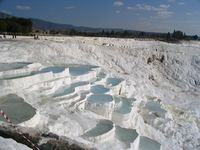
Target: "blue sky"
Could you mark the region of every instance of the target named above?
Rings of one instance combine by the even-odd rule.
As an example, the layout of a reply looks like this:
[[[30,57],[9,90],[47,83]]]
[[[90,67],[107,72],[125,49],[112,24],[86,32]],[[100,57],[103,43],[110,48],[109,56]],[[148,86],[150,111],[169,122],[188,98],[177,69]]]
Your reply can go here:
[[[128,29],[148,31],[165,32],[173,32],[174,29],[178,29],[183,31],[189,34],[195,34],[200,35],[200,0],[0,0],[0,11],[9,13],[13,15],[19,16],[26,17],[38,18],[54,22],[70,24],[93,27],[121,28]]]

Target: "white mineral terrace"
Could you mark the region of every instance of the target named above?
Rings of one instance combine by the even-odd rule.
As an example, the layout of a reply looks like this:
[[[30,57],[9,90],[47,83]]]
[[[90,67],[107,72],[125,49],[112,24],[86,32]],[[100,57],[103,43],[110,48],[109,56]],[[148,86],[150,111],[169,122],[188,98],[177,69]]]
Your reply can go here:
[[[51,132],[91,146],[101,150],[115,149],[120,150],[130,149],[135,150],[200,150],[200,105],[199,101],[200,81],[200,43],[196,42],[176,44],[169,44],[156,41],[139,41],[128,39],[90,38],[76,37],[43,37],[39,40],[33,40],[25,37],[21,37],[16,40],[8,40],[0,41],[0,109],[4,110],[14,123],[26,127],[31,127],[37,130]],[[15,141],[4,139],[0,137],[0,143],[9,143],[20,147]],[[146,63],[148,58],[153,59],[150,64]],[[164,63],[158,60],[164,55]],[[29,149],[21,144],[21,150]],[[9,147],[0,147],[0,149],[8,149]],[[7,120],[0,118],[1,123]]]

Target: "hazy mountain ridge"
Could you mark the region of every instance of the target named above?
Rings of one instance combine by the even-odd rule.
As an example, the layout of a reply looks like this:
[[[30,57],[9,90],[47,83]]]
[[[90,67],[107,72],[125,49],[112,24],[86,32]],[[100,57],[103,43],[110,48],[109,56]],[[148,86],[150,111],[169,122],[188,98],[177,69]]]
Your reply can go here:
[[[1,12],[0,13],[0,19],[4,18],[11,17],[11,15]]]
[[[33,29],[48,31],[46,30],[53,31],[53,30],[55,31],[63,33],[66,31],[76,30],[76,36],[78,33],[78,35],[82,33],[91,33],[95,35],[96,33],[98,34],[104,32],[105,35],[102,36],[108,36],[115,37],[111,35],[106,35],[109,34],[115,34],[115,33],[119,34],[118,37],[122,36],[123,38],[126,34],[133,35],[129,37],[137,37],[140,35],[142,35],[143,39],[144,37],[143,35],[148,38],[151,37],[151,38],[166,36],[167,33],[165,32],[159,33],[161,32],[153,32],[141,31],[124,29],[118,28],[114,28],[92,27],[78,26],[70,24],[64,24],[56,23],[49,21],[44,20],[35,18],[27,18],[30,19],[32,21],[33,25]],[[0,19],[12,17],[16,17],[13,15],[10,15],[3,12],[0,12]],[[168,36],[172,36],[172,34]],[[192,37],[190,36],[189,36],[190,38]],[[19,16],[15,16],[17,17]],[[97,34],[96,36],[98,36]],[[122,34],[124,35],[121,35]]]
[[[70,30],[72,29],[83,32],[99,32],[103,30],[108,31],[114,30],[115,31],[125,31],[122,29],[111,29],[105,28],[107,29],[101,28],[86,27],[82,26],[77,26],[70,24],[62,24],[56,23],[49,21],[44,20],[35,18],[30,18],[33,23],[33,27],[37,29],[46,30]],[[12,17],[15,15],[10,15],[3,12],[0,12],[0,18],[5,18]]]
[[[125,31],[122,29],[117,29],[101,28],[88,27],[82,26],[77,26],[70,24],[61,24],[52,22],[39,19],[31,18],[31,19],[33,23],[33,27],[45,30],[70,30],[72,29],[83,32],[101,32],[102,30],[107,31],[113,31],[111,30],[118,31]]]

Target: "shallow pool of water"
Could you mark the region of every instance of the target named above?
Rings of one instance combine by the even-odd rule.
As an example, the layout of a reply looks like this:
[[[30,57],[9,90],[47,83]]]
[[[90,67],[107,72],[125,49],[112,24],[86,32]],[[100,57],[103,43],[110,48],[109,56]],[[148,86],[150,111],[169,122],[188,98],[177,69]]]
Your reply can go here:
[[[162,109],[159,103],[160,102],[152,101],[148,101],[145,106],[145,108],[152,112],[157,114],[157,115],[161,117],[165,117],[166,111],[167,110]]]
[[[161,145],[157,142],[154,140],[150,139],[146,137],[141,136],[140,139],[138,148],[140,149],[138,150],[160,150]]]
[[[36,74],[32,72],[29,72],[31,73],[27,73],[22,75],[17,75],[10,77],[3,78],[3,80],[9,80],[22,78],[32,76]]]
[[[103,94],[109,91],[109,89],[104,87],[103,85],[94,85],[96,86],[92,86],[90,91],[94,94]]]
[[[135,129],[130,129],[122,128],[118,126],[116,126],[116,128],[115,133],[117,138],[121,141],[129,144],[135,141],[135,140],[138,136],[138,134]]]
[[[108,85],[115,86],[119,84],[123,81],[123,79],[117,78],[108,78],[106,81],[107,86]]]
[[[0,63],[0,71],[6,71],[20,69],[32,63],[24,62],[17,62],[15,63]]]
[[[78,66],[69,67],[69,71],[72,76],[78,76],[86,74],[90,72],[91,71],[93,70],[91,69],[98,68],[97,66],[87,65],[80,65]]]
[[[116,112],[122,114],[127,114],[131,112],[132,107],[132,103],[131,99],[129,99],[124,97],[120,97],[116,108],[115,111]]]
[[[63,72],[65,69],[65,67],[56,66],[52,66],[50,67],[44,68],[37,73],[45,73],[49,72],[58,73]]]
[[[36,113],[36,112],[35,108],[34,108],[23,100],[22,98],[16,95],[12,94],[6,96],[4,96],[0,98],[0,109],[2,109],[9,117],[13,123],[18,124],[28,120],[32,118]],[[1,121],[5,121],[6,123],[6,121],[1,115],[0,119]]]
[[[97,95],[99,94],[95,94],[90,96],[86,99],[91,103],[98,103],[99,104],[111,102],[113,101],[113,97],[110,95],[105,94]]]
[[[107,120],[102,120],[95,126],[97,127],[95,127],[84,134],[83,136],[88,137],[93,137],[101,135],[106,133],[112,129],[113,127],[113,123],[111,121]]]
[[[28,72],[24,74],[18,75],[16,75],[11,77],[3,78],[4,80],[8,80],[22,78],[32,76],[37,74],[41,74],[49,72],[58,73],[62,72],[66,69],[64,67],[54,66],[50,66],[52,67],[48,67],[41,69],[43,70]]]
[[[89,84],[89,82],[75,82],[77,83],[73,83],[70,85],[65,86],[60,88],[56,91],[55,92],[53,95],[53,97],[57,97],[67,95],[72,93],[75,92],[75,88],[79,86],[83,86]]]

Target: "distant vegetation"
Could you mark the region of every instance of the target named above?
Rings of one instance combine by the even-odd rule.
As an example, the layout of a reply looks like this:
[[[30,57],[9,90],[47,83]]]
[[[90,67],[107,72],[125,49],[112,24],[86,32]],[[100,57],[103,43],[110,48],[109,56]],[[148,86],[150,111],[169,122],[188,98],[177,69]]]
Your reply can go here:
[[[20,34],[24,35],[28,34],[32,32],[32,21],[29,19],[19,18],[13,17],[9,17],[11,18],[6,18],[0,19],[0,31],[1,33],[5,33],[5,32],[9,34]]]
[[[158,40],[170,42],[177,42],[180,40],[198,40],[199,37],[196,35],[193,36],[187,35],[181,31],[175,31],[175,29],[173,33],[167,32],[169,33],[161,33],[147,32],[131,31],[127,30],[123,31],[117,31],[111,30],[113,31],[107,31],[103,30],[100,32],[85,32],[77,31],[73,29],[65,31],[63,31],[50,30],[49,34],[54,35],[62,34],[60,35],[78,36],[82,36],[99,37],[104,37],[121,38],[146,38]]]
[[[175,29],[173,33],[167,32],[169,33],[166,33],[144,32],[128,30],[110,30],[112,29],[99,30],[99,29],[95,31],[94,27],[93,30],[89,31],[82,31],[80,27],[80,30],[70,29],[63,30],[54,29],[56,30],[51,30],[35,28],[31,19],[19,18],[10,16],[10,17],[1,18],[0,21],[0,33],[12,34],[23,35],[35,35],[33,34],[42,35],[59,35],[80,36],[101,37],[123,38],[140,38],[144,39],[145,38],[159,40],[169,42],[177,42],[180,40],[197,40],[200,38],[196,35],[192,35],[194,36],[187,35],[181,31],[175,31]],[[48,25],[48,22],[45,22],[45,25]]]

